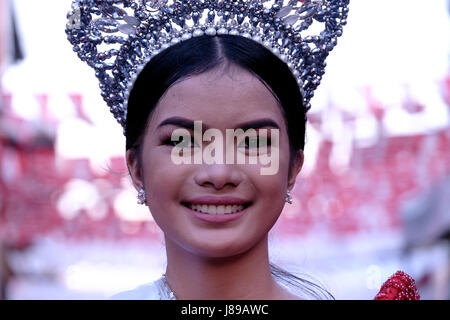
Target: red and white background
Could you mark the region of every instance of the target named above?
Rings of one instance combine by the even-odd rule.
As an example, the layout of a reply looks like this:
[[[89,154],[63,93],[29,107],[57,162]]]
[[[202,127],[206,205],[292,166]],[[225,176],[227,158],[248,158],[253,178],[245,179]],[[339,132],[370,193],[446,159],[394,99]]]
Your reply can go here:
[[[305,166],[293,192],[294,204],[287,205],[271,234],[271,259],[291,271],[313,275],[339,299],[372,299],[387,276],[400,269],[412,275],[424,299],[448,299],[450,295],[449,231],[450,227],[450,35],[449,2],[445,0],[423,1],[353,1],[347,25],[337,47],[329,58],[326,75],[312,102],[313,108],[309,116]],[[93,71],[77,59],[65,38],[65,15],[70,6],[70,0],[0,0],[0,238],[4,264],[2,274],[9,268],[13,273],[3,285],[8,299],[102,299],[114,293],[158,278],[164,267],[164,249],[161,233],[145,207],[136,204],[136,193],[130,183],[123,157],[125,141],[120,128],[101,99]]]

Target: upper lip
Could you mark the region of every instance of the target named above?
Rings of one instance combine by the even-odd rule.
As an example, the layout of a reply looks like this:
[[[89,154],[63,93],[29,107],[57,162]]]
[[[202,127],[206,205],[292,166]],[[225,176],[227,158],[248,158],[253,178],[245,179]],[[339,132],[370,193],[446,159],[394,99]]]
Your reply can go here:
[[[236,197],[226,196],[222,197],[212,196],[200,196],[202,197],[191,198],[181,202],[183,203],[198,204],[219,205],[243,205],[248,204],[252,201]]]

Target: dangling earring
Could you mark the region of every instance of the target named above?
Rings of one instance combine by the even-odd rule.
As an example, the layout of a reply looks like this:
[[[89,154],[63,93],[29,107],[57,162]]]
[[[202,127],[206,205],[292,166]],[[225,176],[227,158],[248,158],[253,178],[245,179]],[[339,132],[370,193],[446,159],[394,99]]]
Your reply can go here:
[[[286,202],[290,204],[292,204],[293,200],[289,189],[287,189],[286,194],[285,202]]]
[[[143,204],[147,205],[146,200],[146,196],[145,191],[142,187],[138,192],[137,199],[138,199],[137,203],[139,204]]]

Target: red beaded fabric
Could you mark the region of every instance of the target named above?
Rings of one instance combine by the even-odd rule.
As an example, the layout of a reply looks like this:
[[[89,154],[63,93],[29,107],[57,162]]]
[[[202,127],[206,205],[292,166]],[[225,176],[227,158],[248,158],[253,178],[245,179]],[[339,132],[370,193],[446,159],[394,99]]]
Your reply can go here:
[[[407,274],[401,271],[398,271],[388,279],[382,286],[380,290],[376,296],[375,296],[374,300],[420,300],[420,296],[415,284],[414,280]]]

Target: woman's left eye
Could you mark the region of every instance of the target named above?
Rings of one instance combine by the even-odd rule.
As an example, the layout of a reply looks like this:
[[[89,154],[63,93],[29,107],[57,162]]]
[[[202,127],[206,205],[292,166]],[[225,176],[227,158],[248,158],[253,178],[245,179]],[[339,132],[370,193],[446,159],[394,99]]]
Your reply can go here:
[[[270,146],[271,144],[270,138],[263,138],[256,136],[252,137],[245,137],[243,141],[237,146],[240,148],[244,147],[249,149],[265,147]]]

